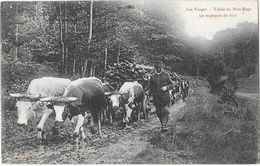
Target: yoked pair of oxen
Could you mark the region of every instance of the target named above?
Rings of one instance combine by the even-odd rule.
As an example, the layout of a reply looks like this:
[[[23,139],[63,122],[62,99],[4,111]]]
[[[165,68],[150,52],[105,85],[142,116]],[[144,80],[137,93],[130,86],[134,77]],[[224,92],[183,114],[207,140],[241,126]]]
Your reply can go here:
[[[40,115],[41,119],[37,126],[37,132],[38,130],[37,138],[41,140],[45,138],[44,129],[44,125],[49,116],[54,112],[55,118],[55,127],[59,128],[67,118],[72,122],[77,121],[73,135],[77,139],[86,137],[84,133],[83,126],[84,118],[91,114],[91,124],[97,126],[99,134],[101,135],[101,114],[106,112],[106,108],[110,107],[110,121],[112,121],[111,110],[117,110],[120,106],[124,106],[124,112],[123,123],[128,123],[131,116],[132,110],[135,106],[142,106],[144,95],[144,91],[141,85],[136,82],[125,82],[118,92],[113,92],[113,88],[106,83],[102,83],[101,80],[95,77],[81,78],[74,81],[62,78],[46,77],[32,80],[30,83],[26,94],[22,94],[18,93],[9,95],[17,99],[16,107],[18,114],[18,125],[24,127],[27,125],[29,120],[35,117],[35,115]]]

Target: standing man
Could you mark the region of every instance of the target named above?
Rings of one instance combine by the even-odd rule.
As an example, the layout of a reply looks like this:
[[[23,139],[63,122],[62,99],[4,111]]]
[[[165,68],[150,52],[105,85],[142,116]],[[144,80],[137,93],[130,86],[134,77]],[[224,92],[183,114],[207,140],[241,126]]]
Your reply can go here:
[[[183,101],[186,101],[184,100],[188,97],[189,83],[187,79],[186,79],[184,79],[183,82],[184,90],[183,97]]]
[[[163,65],[161,61],[160,62],[156,62],[155,67],[155,71],[150,78],[148,84],[148,89],[147,93],[153,95],[153,102],[156,108],[156,112],[159,119],[161,123],[161,132],[167,132],[168,130],[167,125],[169,117],[170,101],[171,100],[170,97],[169,90],[173,88],[173,83],[171,79],[170,78],[169,74],[162,70],[162,67]]]

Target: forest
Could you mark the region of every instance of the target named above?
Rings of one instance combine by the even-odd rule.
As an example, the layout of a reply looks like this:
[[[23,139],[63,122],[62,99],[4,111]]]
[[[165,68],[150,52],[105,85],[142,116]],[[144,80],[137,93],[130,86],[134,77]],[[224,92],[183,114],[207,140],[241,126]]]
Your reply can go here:
[[[1,18],[2,52],[1,58],[2,70],[2,84],[4,88],[15,90],[19,89],[23,91],[25,85],[28,85],[28,80],[44,75],[55,75],[72,78],[91,76],[95,76],[102,78],[107,67],[112,64],[126,59],[137,64],[153,65],[154,61],[160,60],[164,62],[166,68],[171,71],[186,75],[201,77],[213,80],[219,75],[224,75],[231,72],[233,76],[240,77],[246,77],[258,71],[258,28],[257,24],[248,22],[238,23],[236,27],[217,32],[212,40],[205,39],[200,37],[191,37],[186,34],[184,21],[178,13],[178,5],[175,6],[176,11],[172,11],[172,8],[167,7],[167,1],[161,3],[154,1],[95,1],[79,1],[13,2],[2,2]]]

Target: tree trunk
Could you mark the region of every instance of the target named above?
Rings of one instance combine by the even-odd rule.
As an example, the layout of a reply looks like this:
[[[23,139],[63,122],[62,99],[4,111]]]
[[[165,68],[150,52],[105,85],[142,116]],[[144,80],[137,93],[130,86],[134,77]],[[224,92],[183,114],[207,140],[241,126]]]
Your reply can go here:
[[[96,66],[93,66],[92,75],[93,76],[95,77],[96,75]]]
[[[76,54],[74,50],[74,52],[75,54],[74,55],[73,60],[74,58],[73,63],[73,75],[77,74],[76,73],[76,63],[78,55],[77,52]],[[75,20],[73,17],[74,23],[74,31],[75,35],[77,31],[77,26],[75,25],[77,25]]]
[[[75,20],[74,23],[74,32],[77,33],[77,24]]]
[[[104,69],[106,73],[107,67],[107,40],[104,42],[106,43],[105,48],[105,64]]]
[[[69,49],[68,51],[68,23],[67,18],[68,20],[68,15],[66,11],[66,0],[65,2],[65,6],[64,10],[65,14],[65,37],[66,41],[65,45],[66,43],[65,48],[65,58],[64,71],[65,75],[66,75],[68,71],[67,72],[68,68],[67,70],[68,64],[68,55],[69,57],[68,53]]]
[[[118,49],[117,62],[118,64],[120,57],[120,46],[119,44]]]
[[[102,82],[104,80],[105,74],[107,70],[107,40],[104,42],[106,43],[105,46],[105,57],[104,62],[105,60],[104,68]]]
[[[35,8],[36,14],[38,11],[38,2],[36,2]]]
[[[16,13],[17,21],[16,26],[15,41],[16,42],[15,47],[15,56],[14,60],[17,61],[18,59],[18,40],[19,30],[18,17],[18,13],[19,15],[18,10],[18,3],[16,3]]]
[[[83,58],[79,58],[82,59],[80,61],[82,65],[81,66],[81,75],[83,78],[84,69],[84,65],[85,61],[84,63]]]
[[[60,9],[59,13],[60,11],[59,16],[60,31],[60,35],[61,49],[61,57],[62,55],[61,62],[61,71],[64,72],[64,66],[65,56],[64,51],[65,53],[64,48],[63,33],[63,29],[62,25],[63,27],[62,18],[62,2],[59,2],[59,9]]]
[[[93,0],[91,0],[90,11],[90,26],[89,24],[90,28],[89,33],[88,43],[90,44],[91,43],[92,35],[92,29],[93,15]]]
[[[91,76],[95,76],[92,74],[94,74],[93,70],[94,72],[94,65],[93,61],[91,61],[89,75]]]
[[[85,57],[84,69],[82,75],[83,76],[85,76],[87,68],[87,63],[89,56],[91,60],[92,57],[90,55],[90,47],[92,36],[92,30],[93,14],[93,0],[91,0],[90,9],[90,17],[89,32],[89,36],[88,40],[87,53],[88,57]]]
[[[76,73],[76,57],[74,57],[73,66],[73,77]]]
[[[82,77],[84,77],[86,73],[88,61],[88,58],[85,58],[85,60],[83,64],[83,68]]]

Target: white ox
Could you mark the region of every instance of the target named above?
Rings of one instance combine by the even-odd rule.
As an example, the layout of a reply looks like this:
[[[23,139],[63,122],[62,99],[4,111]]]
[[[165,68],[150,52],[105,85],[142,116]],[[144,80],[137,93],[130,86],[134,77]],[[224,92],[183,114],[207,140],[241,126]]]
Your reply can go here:
[[[37,101],[40,97],[53,96],[59,96],[63,94],[65,90],[65,89],[71,82],[71,80],[62,78],[48,77],[43,77],[41,78],[35,79],[30,82],[28,89],[26,93],[27,94],[9,94],[13,97],[18,99],[16,106],[18,114],[18,118],[17,122],[19,126],[25,126],[28,124],[28,120],[29,120],[36,117],[36,115],[42,115],[40,121],[37,126],[38,136],[38,138],[43,138],[43,131],[44,125],[46,121],[49,116],[53,111],[52,109],[48,108],[47,104],[49,103],[44,104],[39,101]],[[34,95],[34,98],[30,97]],[[40,112],[43,114],[38,114]],[[37,99],[35,100],[32,99]]]
[[[133,109],[134,108],[137,106],[137,117],[139,121],[140,119],[140,109],[144,107],[143,105],[144,99],[144,91],[142,85],[135,81],[136,82],[125,82],[122,86],[119,91],[119,94],[112,94],[110,98],[112,103],[112,107],[115,108],[119,108],[121,104],[122,105],[124,106],[125,112],[123,119],[123,123],[125,123],[129,122]]]

